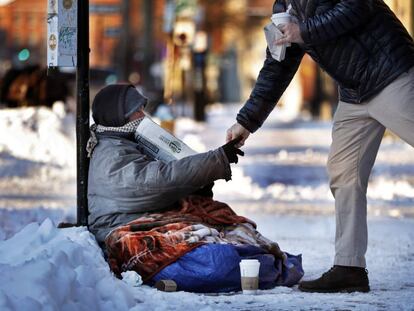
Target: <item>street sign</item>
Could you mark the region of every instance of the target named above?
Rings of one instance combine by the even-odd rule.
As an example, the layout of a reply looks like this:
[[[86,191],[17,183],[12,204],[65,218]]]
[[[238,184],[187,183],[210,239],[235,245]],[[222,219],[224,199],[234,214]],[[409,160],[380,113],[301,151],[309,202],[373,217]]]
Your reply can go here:
[[[48,0],[47,31],[47,63],[48,67],[76,67],[77,63],[77,0]]]

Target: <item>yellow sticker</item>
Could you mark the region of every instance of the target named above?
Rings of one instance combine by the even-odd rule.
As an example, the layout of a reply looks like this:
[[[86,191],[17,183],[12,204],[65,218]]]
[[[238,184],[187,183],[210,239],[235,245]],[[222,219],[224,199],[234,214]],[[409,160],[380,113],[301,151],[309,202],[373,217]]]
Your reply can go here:
[[[69,9],[71,8],[73,4],[73,0],[63,0],[63,6],[65,9]]]

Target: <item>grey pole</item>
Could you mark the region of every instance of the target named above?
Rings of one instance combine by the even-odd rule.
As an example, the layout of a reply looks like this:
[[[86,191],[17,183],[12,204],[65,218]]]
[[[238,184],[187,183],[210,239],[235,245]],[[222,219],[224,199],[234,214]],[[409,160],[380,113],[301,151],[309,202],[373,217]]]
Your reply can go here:
[[[86,150],[86,144],[89,138],[89,50],[89,0],[77,0],[78,10],[78,25],[77,48],[77,62],[76,85],[77,100],[76,109],[76,125],[77,159],[77,226],[87,226],[88,222],[88,210],[87,193],[88,173],[89,163]]]
[[[130,53],[131,40],[130,35],[130,0],[123,0],[121,4],[121,10],[122,22],[120,38],[120,53],[118,54],[119,68],[119,79],[122,81],[128,81]]]

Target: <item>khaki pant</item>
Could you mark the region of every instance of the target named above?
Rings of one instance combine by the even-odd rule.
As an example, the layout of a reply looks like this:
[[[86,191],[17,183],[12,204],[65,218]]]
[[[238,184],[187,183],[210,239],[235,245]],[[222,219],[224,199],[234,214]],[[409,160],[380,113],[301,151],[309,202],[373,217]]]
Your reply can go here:
[[[367,204],[366,193],[368,181],[385,129],[389,129],[412,146],[414,146],[414,67],[408,72],[404,73],[372,99],[361,104],[352,104],[340,102],[334,118],[334,122],[332,134],[332,143],[328,161],[328,169],[331,190],[335,198],[336,220],[335,258],[334,265],[340,265],[366,267],[365,256],[367,248]]]

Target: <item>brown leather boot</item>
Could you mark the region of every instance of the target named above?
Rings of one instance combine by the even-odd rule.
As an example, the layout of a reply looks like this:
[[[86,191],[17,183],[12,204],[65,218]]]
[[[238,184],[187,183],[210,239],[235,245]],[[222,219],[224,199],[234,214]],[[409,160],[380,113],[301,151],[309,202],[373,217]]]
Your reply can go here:
[[[299,285],[299,290],[306,292],[331,293],[340,292],[369,292],[370,290],[367,270],[359,267],[337,266],[336,265],[326,272],[318,279],[307,281],[302,281]]]

